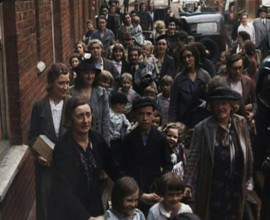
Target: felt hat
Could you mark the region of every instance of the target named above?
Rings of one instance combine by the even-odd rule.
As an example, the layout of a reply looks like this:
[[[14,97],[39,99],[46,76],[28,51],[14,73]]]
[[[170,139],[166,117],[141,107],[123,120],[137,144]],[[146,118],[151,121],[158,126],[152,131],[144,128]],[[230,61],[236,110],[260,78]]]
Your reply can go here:
[[[85,59],[81,61],[78,65],[78,66],[74,68],[74,71],[78,73],[82,71],[83,70],[95,70],[97,74],[98,73],[101,72],[100,64],[92,59]]]
[[[222,99],[233,100],[237,101],[241,99],[242,98],[240,94],[237,92],[229,88],[222,87],[218,87],[214,89],[210,91],[209,90],[208,97],[207,101]]]

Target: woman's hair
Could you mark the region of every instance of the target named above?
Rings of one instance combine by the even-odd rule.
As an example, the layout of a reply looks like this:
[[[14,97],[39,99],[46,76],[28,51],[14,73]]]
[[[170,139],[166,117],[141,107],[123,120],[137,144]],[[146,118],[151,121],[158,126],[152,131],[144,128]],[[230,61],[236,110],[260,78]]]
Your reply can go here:
[[[109,71],[103,70],[99,75],[98,73],[97,80],[99,82],[111,81],[110,82],[110,87],[111,87],[114,81],[114,77],[112,75]]]
[[[84,95],[80,95],[78,96],[74,96],[69,99],[66,104],[65,112],[64,117],[64,125],[69,133],[70,132],[72,131],[73,124],[72,120],[72,116],[74,112],[77,107],[86,104],[88,104],[89,99]],[[90,109],[92,108],[89,105]]]
[[[159,84],[160,86],[165,85],[172,85],[173,83],[173,79],[170,75],[166,75],[160,79]]]
[[[199,51],[200,57],[200,61],[203,63],[208,56],[206,47],[200,42],[195,42],[191,44],[194,45],[197,49],[198,53]]]
[[[160,178],[158,182],[157,190],[157,194],[160,196],[164,197],[166,190],[171,190],[180,191],[184,192],[184,185],[182,181],[180,176],[174,173],[170,172],[163,174]]]
[[[74,81],[74,85],[76,89],[78,89],[82,88],[85,84],[82,74],[83,74],[82,72],[84,71],[80,70],[75,72],[77,73],[77,76]],[[100,74],[99,71],[96,70],[95,73],[95,77],[94,81],[92,85],[92,87],[97,87],[98,85],[98,75]]]
[[[146,3],[142,2],[139,6],[139,10],[141,11],[143,4],[144,6],[145,4],[146,8],[147,11],[147,7]]]
[[[180,53],[181,62],[183,63],[183,59],[182,58],[184,51],[190,51],[194,57],[195,59],[195,68],[197,69],[201,67],[200,56],[200,54],[197,49],[195,45],[194,46],[192,42],[191,44],[185,45],[181,48]]]
[[[243,42],[247,40],[250,40],[250,36],[249,33],[248,33],[245,31],[240,31],[239,33],[238,31],[238,35],[242,40]]]
[[[131,81],[132,83],[133,78],[131,74],[126,72],[124,73],[120,76],[120,80],[121,82],[125,79],[127,79]]]
[[[75,43],[75,51],[73,52],[77,53],[78,52],[76,46],[79,44],[81,44],[83,48],[83,51],[86,52],[87,52],[87,48],[85,43],[83,41],[79,41]]]
[[[132,177],[125,176],[116,181],[113,187],[111,195],[112,208],[117,211],[121,213],[123,209],[123,202],[124,198],[137,192],[139,189],[138,185],[135,179]]]
[[[125,50],[124,46],[120,43],[116,43],[113,47],[112,50],[112,54],[111,59],[114,60],[115,60],[115,56],[114,53],[117,49],[118,50],[122,51],[123,55],[122,56],[122,60],[125,60]]]
[[[54,64],[53,64],[50,69],[47,75],[47,84],[48,84],[47,88],[47,92],[50,93],[52,88],[52,85],[57,78],[62,74],[66,75],[69,74],[69,70],[67,66],[63,63],[58,62]]]
[[[109,100],[111,105],[120,104],[127,104],[128,100],[126,95],[118,92],[116,93],[115,93],[111,95]]]
[[[79,61],[80,63],[81,59],[80,54],[76,53],[73,53],[69,58],[69,63],[71,67],[72,65],[72,60],[73,58],[77,58]]]
[[[255,56],[256,52],[256,47],[254,43],[250,40],[246,40],[245,42],[244,40],[243,47],[245,49],[245,53],[250,57],[253,56]]]

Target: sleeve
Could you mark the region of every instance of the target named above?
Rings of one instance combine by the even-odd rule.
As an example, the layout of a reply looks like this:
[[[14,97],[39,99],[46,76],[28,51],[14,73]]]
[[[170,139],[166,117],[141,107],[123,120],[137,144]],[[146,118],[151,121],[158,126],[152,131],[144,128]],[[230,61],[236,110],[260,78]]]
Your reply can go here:
[[[169,151],[169,147],[168,143],[164,137],[163,139],[163,164],[162,169],[163,167],[163,173],[170,172],[172,171],[173,167],[173,163],[172,163]]]
[[[102,106],[101,129],[101,133],[103,137],[108,145],[109,147],[110,139],[110,119],[109,108],[108,97],[106,92],[104,88],[103,90],[102,101]]]
[[[177,77],[174,81],[171,92],[169,107],[169,118],[168,116],[169,122],[175,122],[177,117],[177,109],[179,104],[179,100],[180,96],[179,98],[178,88]]]
[[[38,108],[38,104],[36,102],[33,107],[31,116],[31,120],[30,127],[28,135],[28,143],[31,150],[34,155],[38,155],[37,154],[33,149],[32,147],[36,140],[40,134],[39,122],[38,118],[39,118]]]
[[[189,155],[187,159],[186,173],[184,177],[184,182],[185,186],[189,187],[194,191],[197,179],[199,162],[201,153],[201,147],[203,143],[203,136],[200,127],[196,126],[192,137],[190,151]]]

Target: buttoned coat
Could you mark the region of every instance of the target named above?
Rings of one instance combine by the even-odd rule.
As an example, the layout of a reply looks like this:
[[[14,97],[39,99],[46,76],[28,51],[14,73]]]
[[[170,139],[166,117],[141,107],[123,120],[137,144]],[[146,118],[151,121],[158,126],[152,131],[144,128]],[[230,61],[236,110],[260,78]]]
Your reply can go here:
[[[209,219],[209,203],[210,199],[211,179],[214,167],[214,144],[218,123],[214,116],[210,116],[210,117],[197,124],[194,131],[191,144],[190,153],[187,160],[186,173],[184,179],[185,185],[191,188],[195,199],[195,213],[199,215],[202,220],[206,220]],[[245,192],[247,181],[252,176],[253,161],[253,157],[252,153],[249,133],[246,121],[244,117],[234,114],[232,117],[232,123],[235,129],[237,139],[239,144],[238,144],[243,155],[243,170],[244,170],[242,182],[242,188]],[[242,201],[242,208],[245,201]]]
[[[164,173],[172,170],[173,165],[170,159],[169,148],[168,144],[164,136],[154,127],[152,127],[148,136],[147,142],[145,146],[144,146],[141,135],[141,131],[139,127],[137,127],[130,133],[125,137],[123,142],[122,149],[122,157],[123,159],[121,167],[125,174],[132,177],[137,181],[140,188],[143,192],[148,193],[150,192],[150,187],[154,180],[160,177],[162,173]]]
[[[253,24],[255,31],[256,48],[260,49],[262,52],[268,48],[263,48],[266,46],[265,41],[267,38],[267,47],[270,48],[270,22],[266,17],[266,23],[264,24],[262,23],[261,18],[256,18],[253,23]]]

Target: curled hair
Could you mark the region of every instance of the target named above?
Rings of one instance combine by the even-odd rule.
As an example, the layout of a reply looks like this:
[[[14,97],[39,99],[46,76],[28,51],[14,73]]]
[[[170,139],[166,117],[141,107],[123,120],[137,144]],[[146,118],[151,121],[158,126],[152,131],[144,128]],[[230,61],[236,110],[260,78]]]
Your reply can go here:
[[[239,33],[238,31],[238,36],[240,37],[243,42],[247,40],[250,40],[250,34],[248,32],[244,31],[240,31]]]
[[[111,87],[114,81],[114,77],[112,75],[109,71],[104,70],[102,71],[97,76],[97,81],[100,82],[109,81],[110,83],[110,87]]]
[[[81,44],[83,48],[83,51],[86,52],[87,52],[87,48],[85,43],[83,41],[79,41],[75,43],[75,51],[73,52],[78,53],[76,46],[79,44]]]
[[[125,60],[125,51],[124,47],[121,43],[117,43],[113,46],[111,59],[114,60],[115,60],[115,55],[114,54],[116,50],[120,50],[123,54],[122,56],[122,60]]]
[[[246,52],[247,56],[252,57],[250,56],[255,56],[256,52],[256,47],[254,43],[250,40],[246,40],[245,42],[244,40],[243,47],[245,50],[245,54]]]
[[[73,58],[77,58],[79,61],[80,63],[81,59],[80,54],[76,53],[73,53],[69,58],[69,63],[71,67],[72,65],[72,60]]]
[[[238,53],[239,54],[232,54],[228,59],[226,65],[227,70],[231,70],[230,69],[234,63],[240,60],[244,60],[243,59],[242,55]]]
[[[141,54],[141,49],[138,47],[134,46],[128,49],[128,56],[129,58],[132,51],[137,51],[138,52],[138,56],[142,55]]]
[[[167,189],[168,190],[179,191],[184,192],[184,185],[182,181],[180,176],[176,174],[171,172],[166,172],[168,173],[163,174],[160,178],[158,182],[157,193],[160,196],[164,197]]]
[[[74,112],[77,107],[86,104],[88,104],[89,99],[84,95],[80,95],[78,96],[74,96],[69,99],[66,104],[64,119],[64,125],[69,133],[70,132],[71,132],[73,127],[72,118],[72,116]],[[89,105],[90,109],[91,111],[91,107]]]
[[[52,88],[52,85],[57,78],[62,74],[66,75],[69,74],[69,70],[67,66],[63,63],[58,62],[54,64],[53,64],[50,69],[47,75],[47,84],[48,84],[47,88],[47,92],[50,93]]]
[[[181,49],[179,54],[180,56],[182,64],[183,62],[183,57],[182,57],[184,52],[186,51],[190,51],[194,57],[195,59],[195,68],[198,69],[201,67],[200,57],[200,53],[198,51],[197,47],[191,43],[192,44],[184,45]]]
[[[169,123],[163,127],[162,132],[166,135],[169,129],[177,129],[178,131],[178,142],[186,138],[187,134],[186,136],[187,131],[187,127],[184,123],[178,122],[171,122],[173,123]]]
[[[125,176],[127,177],[123,177],[116,181],[113,187],[111,195],[112,208],[117,211],[121,213],[122,213],[123,209],[124,209],[123,204],[123,202],[124,198],[135,193],[139,191],[139,188],[137,183],[135,179],[131,177]]]

